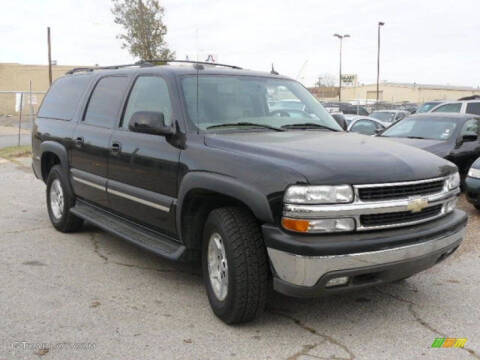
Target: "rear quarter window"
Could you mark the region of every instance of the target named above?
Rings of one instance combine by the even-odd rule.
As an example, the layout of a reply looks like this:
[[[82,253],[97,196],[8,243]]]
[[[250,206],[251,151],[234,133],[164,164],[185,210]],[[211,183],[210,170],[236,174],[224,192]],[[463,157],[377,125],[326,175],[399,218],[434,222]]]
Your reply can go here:
[[[46,95],[38,114],[38,117],[61,119],[62,120],[71,120],[73,117],[79,103],[86,90],[91,78],[90,76],[78,75],[74,76],[67,76],[56,80]]]

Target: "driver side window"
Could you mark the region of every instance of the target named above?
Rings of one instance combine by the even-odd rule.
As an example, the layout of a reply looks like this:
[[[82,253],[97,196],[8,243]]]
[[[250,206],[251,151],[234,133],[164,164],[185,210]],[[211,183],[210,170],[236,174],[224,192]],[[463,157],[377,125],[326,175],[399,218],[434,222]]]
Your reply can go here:
[[[128,129],[129,120],[134,113],[140,111],[148,111],[161,112],[164,114],[165,124],[169,126],[172,122],[172,108],[167,84],[163,78],[156,76],[140,76],[136,80],[129,97],[122,124],[122,128]]]

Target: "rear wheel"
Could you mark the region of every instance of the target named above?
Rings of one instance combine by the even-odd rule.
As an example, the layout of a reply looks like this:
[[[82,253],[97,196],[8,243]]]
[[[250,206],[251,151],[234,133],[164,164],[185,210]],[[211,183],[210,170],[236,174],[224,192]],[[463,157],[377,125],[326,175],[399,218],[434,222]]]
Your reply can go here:
[[[55,165],[50,171],[47,180],[47,184],[46,193],[48,213],[52,224],[56,229],[62,232],[72,232],[78,230],[83,223],[83,220],[72,214],[70,210],[74,205],[75,197],[69,184],[67,176],[61,166]]]
[[[268,278],[267,255],[258,223],[252,214],[246,209],[234,207],[226,207],[214,210],[210,213],[205,225],[203,237],[202,260],[203,276],[210,304],[215,314],[225,322],[229,324],[245,322],[253,320],[263,312],[265,305],[268,289]]]

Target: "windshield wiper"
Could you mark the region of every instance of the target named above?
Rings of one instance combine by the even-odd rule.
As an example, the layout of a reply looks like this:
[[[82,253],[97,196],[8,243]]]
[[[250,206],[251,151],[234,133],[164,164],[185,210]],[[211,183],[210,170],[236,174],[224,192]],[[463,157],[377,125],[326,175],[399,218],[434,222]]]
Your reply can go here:
[[[426,139],[425,137],[415,136],[408,136],[405,138],[414,139]]]
[[[236,123],[226,123],[215,125],[208,126],[206,129],[220,128],[225,127],[256,127],[274,130],[277,131],[286,131],[280,128],[267,125],[249,122],[238,122]]]
[[[283,125],[282,128],[291,129],[305,129],[318,128],[327,129],[333,131],[339,131],[339,130],[326,126],[320,124],[314,123],[298,123],[294,124],[291,124]]]

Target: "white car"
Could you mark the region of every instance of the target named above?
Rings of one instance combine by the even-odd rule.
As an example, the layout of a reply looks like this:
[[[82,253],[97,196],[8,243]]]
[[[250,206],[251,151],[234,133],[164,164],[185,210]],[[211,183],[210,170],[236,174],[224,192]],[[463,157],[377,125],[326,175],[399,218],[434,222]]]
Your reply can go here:
[[[460,100],[456,101],[447,101],[440,104],[432,108],[429,112],[446,112],[450,113],[471,114],[480,115],[480,100]]]

